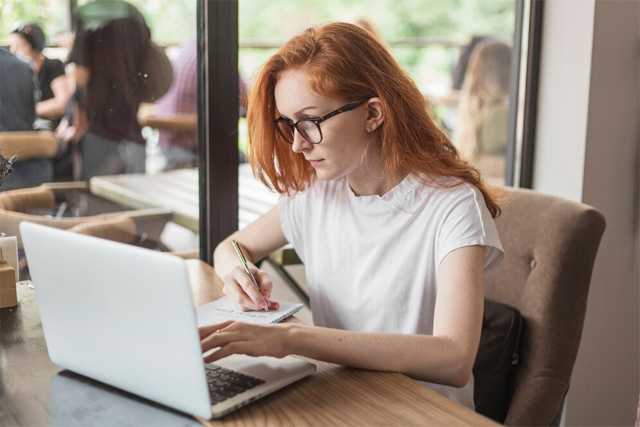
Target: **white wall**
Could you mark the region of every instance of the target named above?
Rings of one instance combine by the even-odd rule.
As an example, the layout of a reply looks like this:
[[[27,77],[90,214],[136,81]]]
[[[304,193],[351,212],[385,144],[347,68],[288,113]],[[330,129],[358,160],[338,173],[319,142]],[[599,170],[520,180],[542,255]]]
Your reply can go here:
[[[591,55],[595,0],[549,0],[544,3],[543,32],[540,67],[539,91],[533,179],[533,188],[576,201],[581,201],[588,112]]]
[[[607,227],[597,257],[592,280],[584,331],[567,402],[566,425],[602,426],[609,425],[634,425],[640,390],[640,320],[639,316],[640,246],[638,213],[640,204],[639,164],[640,78],[640,3],[635,0],[548,0],[545,5],[534,175],[534,189],[592,205],[606,215]]]

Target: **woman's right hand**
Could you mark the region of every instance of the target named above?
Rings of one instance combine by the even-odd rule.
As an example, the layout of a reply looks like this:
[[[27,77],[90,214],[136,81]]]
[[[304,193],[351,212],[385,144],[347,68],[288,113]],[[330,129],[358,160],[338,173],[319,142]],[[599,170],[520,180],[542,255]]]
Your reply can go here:
[[[268,274],[261,270],[251,263],[247,263],[261,290],[257,290],[250,278],[241,266],[236,266],[222,278],[224,284],[223,291],[242,311],[249,311],[262,310],[265,308],[276,310],[279,308],[279,303],[270,300],[273,284]]]

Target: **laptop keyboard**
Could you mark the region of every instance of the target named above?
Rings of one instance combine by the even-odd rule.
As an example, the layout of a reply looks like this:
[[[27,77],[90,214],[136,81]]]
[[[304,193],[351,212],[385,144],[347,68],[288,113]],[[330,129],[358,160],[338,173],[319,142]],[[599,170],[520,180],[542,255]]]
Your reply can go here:
[[[235,371],[231,370],[215,365],[207,365],[205,368],[209,390],[211,404],[215,405],[255,387],[266,382],[261,379]]]

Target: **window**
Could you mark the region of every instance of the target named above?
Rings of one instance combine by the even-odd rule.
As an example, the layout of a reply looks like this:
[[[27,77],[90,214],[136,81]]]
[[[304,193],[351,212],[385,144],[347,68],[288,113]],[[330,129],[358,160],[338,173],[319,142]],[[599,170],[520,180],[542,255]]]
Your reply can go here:
[[[526,185],[530,182],[537,79],[537,56],[539,52],[541,1],[490,0],[454,2],[434,1],[378,0],[372,8],[370,2],[358,0],[335,2],[319,2],[304,0],[281,0],[265,8],[256,0],[238,0],[237,5],[237,20],[218,14],[202,15],[208,31],[204,33],[209,45],[233,50],[233,44],[227,38],[237,33],[239,74],[250,91],[255,70],[286,40],[308,27],[322,22],[340,20],[364,25],[371,23],[402,65],[410,72],[426,97],[438,122],[446,130],[462,154],[483,173],[486,180],[495,185]],[[240,119],[239,149],[245,151],[246,124]],[[208,97],[215,102],[228,102],[208,88]],[[207,239],[216,243],[222,235],[211,232]],[[227,204],[221,199],[215,199],[218,206]],[[210,187],[217,185],[215,180],[207,180]]]
[[[327,21],[345,21],[371,27],[411,75],[425,96],[438,123],[445,129],[463,156],[480,170],[491,184],[530,186],[537,83],[536,60],[538,53],[542,1],[486,0],[456,2],[425,0],[377,0],[374,7],[366,0],[320,2],[307,0],[280,0],[267,7],[259,0],[224,1],[129,0],[150,28],[151,41],[172,61],[173,81],[162,95],[150,94],[140,105],[123,102],[126,108],[110,104],[103,110],[114,116],[100,129],[77,146],[77,150],[53,161],[51,182],[85,178],[90,185],[85,193],[95,207],[75,214],[155,208],[170,210],[171,218],[158,237],[162,250],[200,250],[200,257],[209,260],[216,243],[239,227],[243,227],[275,203],[277,196],[256,184],[246,163],[247,135],[243,103],[258,67],[288,39],[310,26]],[[89,10],[84,19],[98,21],[119,16],[121,0],[8,0],[2,4],[1,40],[8,46],[15,21],[39,23],[47,38],[44,56],[68,62],[72,47],[72,30],[79,20],[72,10]],[[134,150],[120,156],[127,163],[137,163],[133,169],[121,166],[100,169],[108,151],[95,152],[116,137],[132,140]],[[54,129],[63,118],[61,113],[35,125]],[[116,116],[127,111],[131,128],[140,126],[133,136]],[[178,98],[179,84],[189,83],[190,96]],[[81,168],[69,169],[74,157],[87,157]],[[113,83],[107,92],[110,99],[124,92]],[[67,65],[67,74],[74,74],[74,66]],[[82,170],[92,168],[98,172],[82,174]],[[70,103],[64,114],[75,113]],[[131,110],[138,116],[131,122]],[[72,215],[69,208],[61,214]]]
[[[46,46],[42,53],[29,49],[14,52],[31,63],[41,81],[41,103],[48,102],[44,96],[48,87],[49,97],[58,98],[59,80],[64,80],[66,107],[52,114],[40,114],[32,129],[9,129],[27,131],[38,130],[63,140],[61,153],[45,159],[18,161],[3,190],[34,186],[44,182],[84,181],[88,187],[60,200],[51,213],[55,215],[85,217],[101,213],[128,212],[136,217],[136,231],[130,243],[174,251],[199,250],[199,172],[197,80],[196,3],[191,1],[177,2],[170,0],[131,0],[127,3],[119,0],[52,0],[36,1],[10,0],[2,4],[1,38],[14,50],[14,23],[36,24],[43,29]],[[55,79],[47,82],[43,75],[51,75],[52,66],[56,69]],[[16,34],[29,42],[29,31]]]

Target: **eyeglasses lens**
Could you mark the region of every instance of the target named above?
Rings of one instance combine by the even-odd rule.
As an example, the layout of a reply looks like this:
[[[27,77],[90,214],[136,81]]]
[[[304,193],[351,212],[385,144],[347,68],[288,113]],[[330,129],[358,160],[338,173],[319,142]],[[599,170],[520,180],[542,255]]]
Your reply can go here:
[[[279,133],[287,143],[293,143],[293,129],[286,123],[282,121],[277,121],[276,124],[277,129]]]
[[[302,137],[312,143],[317,143],[321,141],[321,135],[317,125],[311,121],[303,120],[297,123],[297,128]],[[294,137],[293,127],[283,121],[278,121],[276,124],[278,131],[287,143],[293,143]]]
[[[320,142],[321,138],[320,132],[318,126],[314,123],[310,121],[303,120],[298,123],[297,128],[303,137],[308,141],[312,143],[316,143]]]

